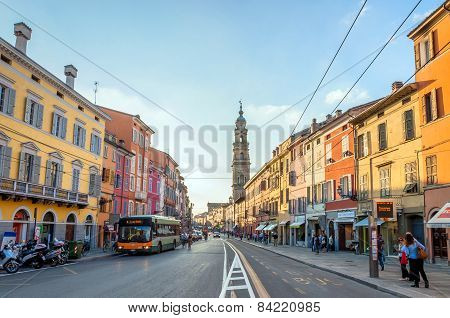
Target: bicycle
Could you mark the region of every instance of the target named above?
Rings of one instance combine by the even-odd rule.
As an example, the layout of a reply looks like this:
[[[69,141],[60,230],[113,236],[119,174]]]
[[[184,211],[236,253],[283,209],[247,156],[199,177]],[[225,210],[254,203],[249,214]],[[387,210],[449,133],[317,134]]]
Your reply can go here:
[[[103,252],[107,252],[111,247],[111,244],[109,240],[105,240],[103,246]]]
[[[88,254],[90,250],[90,242],[86,240],[87,241],[84,241],[82,249],[82,256],[84,256],[88,255]]]

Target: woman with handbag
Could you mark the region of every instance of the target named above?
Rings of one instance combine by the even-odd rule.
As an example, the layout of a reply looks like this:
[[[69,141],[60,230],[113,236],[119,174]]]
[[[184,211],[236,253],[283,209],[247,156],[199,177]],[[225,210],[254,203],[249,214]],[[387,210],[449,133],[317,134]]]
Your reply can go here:
[[[405,234],[406,246],[406,250],[410,265],[410,275],[414,280],[414,284],[410,286],[419,288],[420,277],[421,275],[425,284],[425,288],[429,288],[429,283],[426,274],[424,270],[424,261],[427,257],[425,250],[425,246],[416,240],[410,232]]]

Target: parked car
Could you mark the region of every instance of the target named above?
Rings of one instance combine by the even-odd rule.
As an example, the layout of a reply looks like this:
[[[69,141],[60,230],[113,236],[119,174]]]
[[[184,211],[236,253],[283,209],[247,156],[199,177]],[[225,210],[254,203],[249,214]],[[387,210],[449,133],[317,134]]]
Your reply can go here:
[[[218,231],[214,231],[213,233],[213,237],[216,238],[220,238],[220,232]]]

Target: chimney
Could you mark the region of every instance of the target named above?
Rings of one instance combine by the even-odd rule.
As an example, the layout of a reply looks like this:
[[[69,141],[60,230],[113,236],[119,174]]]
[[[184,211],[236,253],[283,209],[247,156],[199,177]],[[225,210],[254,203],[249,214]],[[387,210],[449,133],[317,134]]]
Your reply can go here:
[[[335,113],[336,117],[338,117],[342,115],[342,110],[338,109],[338,111],[337,109]]]
[[[398,90],[403,86],[403,82],[401,81],[396,81],[392,83],[392,92],[394,92]]]
[[[318,129],[318,126],[316,118],[313,118],[312,121],[312,123],[310,127],[310,132],[313,133]]]
[[[66,84],[73,89],[74,89],[75,78],[77,77],[77,72],[78,70],[72,65],[66,65],[64,71],[65,76],[66,74]]]
[[[331,114],[327,114],[326,117],[326,121],[328,121],[332,119],[332,115]]]
[[[14,34],[16,37],[16,42],[15,47],[24,54],[26,54],[27,43],[31,38],[32,29],[22,22],[14,24]]]

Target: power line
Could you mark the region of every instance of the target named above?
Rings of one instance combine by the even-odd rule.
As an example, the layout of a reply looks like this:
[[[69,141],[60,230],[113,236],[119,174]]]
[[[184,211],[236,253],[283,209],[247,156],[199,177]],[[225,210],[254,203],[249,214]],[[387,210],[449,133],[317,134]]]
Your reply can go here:
[[[344,44],[355,24],[360,15],[364,8],[367,2],[367,0],[365,0],[353,21],[345,36],[340,45],[329,64],[327,68],[317,86],[302,113],[300,117],[294,127],[290,135],[292,136],[303,116],[309,107],[319,88],[327,74]]]

